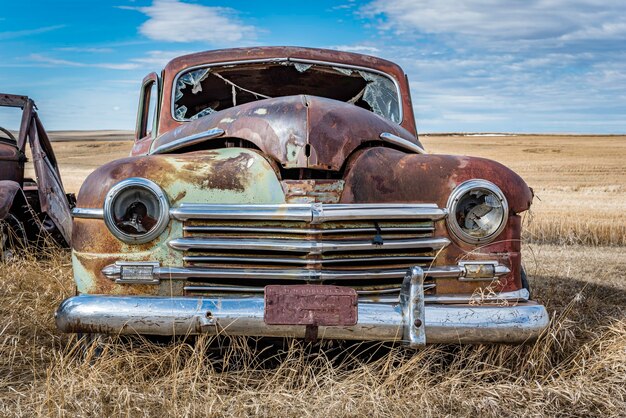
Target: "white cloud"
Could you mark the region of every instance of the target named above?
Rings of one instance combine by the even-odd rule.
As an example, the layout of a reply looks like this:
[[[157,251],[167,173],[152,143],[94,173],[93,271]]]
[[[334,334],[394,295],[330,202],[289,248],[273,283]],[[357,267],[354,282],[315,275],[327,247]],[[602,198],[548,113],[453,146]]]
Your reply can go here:
[[[361,14],[374,20],[372,26],[378,29],[380,54],[401,65],[409,75],[419,130],[426,131],[570,132],[574,131],[623,132],[626,125],[626,41],[626,2],[598,0],[470,0],[459,2],[448,0],[373,0],[361,9]]]
[[[107,48],[85,47],[63,47],[61,48],[55,48],[55,50],[60,51],[66,52],[89,53],[110,53],[115,51],[111,48]]]
[[[212,7],[187,3],[177,0],[155,0],[151,6],[135,8],[127,7],[122,8],[137,10],[147,15],[149,19],[139,27],[139,32],[152,40],[174,42],[205,42],[215,45],[226,45],[253,40],[257,36],[255,27],[243,24],[237,17],[233,9],[221,7]]]
[[[575,32],[567,34],[562,37],[562,40],[568,41],[583,40],[606,40],[619,39],[626,40],[626,20],[621,16],[622,21],[618,22],[600,22],[596,25],[590,26],[586,26]],[[626,13],[626,8],[623,9],[622,13]]]
[[[337,45],[335,46],[331,46],[328,48],[343,51],[354,52],[358,53],[373,54],[379,53],[381,50],[377,47],[366,45]]]
[[[384,15],[388,18],[383,27],[401,32],[415,30],[429,34],[449,34],[475,38],[487,38],[495,40],[525,40],[552,39],[565,41],[572,39],[626,39],[626,3],[600,0],[521,0],[503,2],[499,0],[468,0],[461,2],[453,0],[375,0],[364,8],[364,13],[371,16]]]
[[[86,64],[78,62],[61,59],[54,58],[45,56],[40,54],[30,54],[28,59],[46,64],[61,66],[72,66],[79,67],[86,66]]]
[[[119,70],[133,70],[143,67],[138,63],[134,62],[122,63],[87,63],[62,59],[54,58],[39,54],[31,54],[29,57],[30,60],[42,63],[47,65],[73,67],[89,67]]]
[[[148,51],[144,57],[134,58],[131,61],[135,63],[142,64],[143,66],[155,68],[162,68],[172,59],[179,56],[189,54],[194,51],[184,50],[166,51],[158,50],[154,50],[152,51]]]
[[[147,51],[145,55],[141,57],[133,58],[126,62],[112,63],[90,63],[72,60],[62,59],[40,54],[29,54],[28,59],[32,61],[38,62],[46,66],[75,67],[83,67],[100,68],[116,70],[128,70],[145,69],[160,70],[172,59],[179,56],[189,54],[194,51],[182,50],[167,51],[159,50]]]
[[[137,63],[130,62],[128,63],[103,63],[89,64],[89,65],[94,67],[101,68],[117,70],[133,70],[138,69],[142,67],[141,65]]]
[[[49,26],[32,29],[28,29],[16,31],[0,32],[0,40],[14,39],[17,38],[44,33],[60,29],[65,27],[65,25],[55,25],[53,26]]]

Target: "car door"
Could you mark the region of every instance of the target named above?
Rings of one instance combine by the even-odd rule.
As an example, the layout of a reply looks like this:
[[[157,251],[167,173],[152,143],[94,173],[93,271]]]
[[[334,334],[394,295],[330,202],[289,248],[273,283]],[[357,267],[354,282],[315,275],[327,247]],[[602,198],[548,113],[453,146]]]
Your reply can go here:
[[[39,197],[41,209],[53,222],[65,240],[69,245],[71,238],[72,220],[70,203],[64,189],[58,165],[48,136],[36,112],[33,108],[33,103],[29,100],[28,108],[24,110],[31,114],[27,133],[32,155],[33,163],[37,179]]]

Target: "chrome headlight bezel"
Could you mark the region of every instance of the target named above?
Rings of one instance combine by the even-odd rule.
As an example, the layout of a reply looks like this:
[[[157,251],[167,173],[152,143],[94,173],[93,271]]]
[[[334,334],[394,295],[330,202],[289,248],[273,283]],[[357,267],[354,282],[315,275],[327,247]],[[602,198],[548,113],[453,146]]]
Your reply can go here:
[[[167,197],[161,188],[155,183],[148,179],[136,177],[132,177],[123,180],[114,185],[108,192],[104,200],[103,211],[104,222],[112,234],[119,240],[129,244],[141,244],[149,242],[153,240],[163,233],[169,223],[169,203]],[[159,209],[155,225],[143,235],[131,235],[119,229],[114,218],[113,207],[114,203],[121,193],[130,188],[140,188],[152,194],[158,202]]]
[[[449,231],[457,238],[467,243],[474,244],[484,244],[492,242],[505,228],[508,220],[509,210],[508,203],[504,194],[501,189],[491,182],[483,179],[472,179],[462,183],[455,188],[450,195],[447,204],[448,215],[446,221]],[[466,233],[458,222],[456,216],[458,204],[464,196],[475,190],[481,190],[486,191],[494,195],[501,202],[503,211],[502,217],[498,226],[491,234],[480,238]]]

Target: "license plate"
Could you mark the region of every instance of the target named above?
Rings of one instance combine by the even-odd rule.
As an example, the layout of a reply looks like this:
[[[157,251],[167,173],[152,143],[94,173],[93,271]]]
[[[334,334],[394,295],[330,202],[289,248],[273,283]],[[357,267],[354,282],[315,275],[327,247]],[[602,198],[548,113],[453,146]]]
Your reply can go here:
[[[303,325],[326,326],[349,326],[357,324],[357,294],[354,289],[346,287],[326,285],[267,285],[265,289],[265,301],[264,322],[269,325]]]

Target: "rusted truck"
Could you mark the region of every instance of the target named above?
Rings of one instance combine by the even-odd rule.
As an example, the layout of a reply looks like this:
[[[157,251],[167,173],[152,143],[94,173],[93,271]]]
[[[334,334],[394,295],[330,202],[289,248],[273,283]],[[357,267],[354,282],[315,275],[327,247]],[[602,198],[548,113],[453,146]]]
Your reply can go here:
[[[70,243],[72,222],[70,210],[74,202],[73,195],[65,193],[56,159],[48,136],[40,120],[33,100],[25,96],[0,93],[0,108],[17,108],[22,110],[19,131],[16,135],[8,129],[0,127],[0,260],[8,260],[18,251],[28,248],[38,248],[55,243],[66,247]],[[27,161],[27,146],[30,146],[36,180],[25,177],[25,165]]]
[[[161,74],[148,74],[141,87],[135,140],[130,157],[108,163],[86,178],[73,213],[72,260],[78,295],[65,300],[57,310],[56,323],[63,332],[160,335],[215,334],[323,339],[401,341],[415,348],[426,343],[520,343],[537,338],[549,322],[545,307],[531,300],[521,261],[521,213],[529,209],[534,194],[518,175],[497,162],[480,158],[427,154],[418,139],[407,77],[398,65],[372,56],[327,50],[292,47],[263,47],[210,51],[178,57],[169,62]]]

